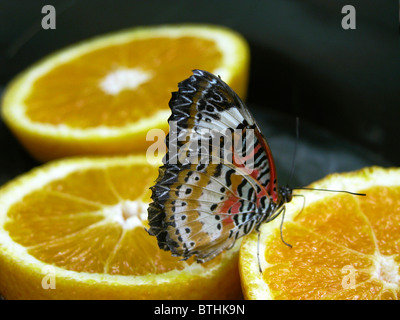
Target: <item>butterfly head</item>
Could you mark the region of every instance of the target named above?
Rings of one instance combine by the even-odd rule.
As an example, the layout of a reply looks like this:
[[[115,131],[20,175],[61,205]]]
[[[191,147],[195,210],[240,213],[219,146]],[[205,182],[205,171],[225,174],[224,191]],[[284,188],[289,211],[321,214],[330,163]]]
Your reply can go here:
[[[293,189],[288,186],[280,186],[278,191],[280,199],[280,204],[282,205],[291,201],[293,196]]]

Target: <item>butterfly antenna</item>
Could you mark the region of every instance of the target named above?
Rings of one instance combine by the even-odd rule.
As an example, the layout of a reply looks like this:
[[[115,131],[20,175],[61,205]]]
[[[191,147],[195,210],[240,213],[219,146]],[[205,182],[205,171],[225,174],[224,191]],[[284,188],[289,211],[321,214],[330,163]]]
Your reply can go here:
[[[296,187],[298,188],[293,188],[293,190],[309,190],[316,191],[331,192],[342,193],[346,193],[351,195],[360,196],[366,196],[366,194],[364,193],[360,193],[343,190],[336,190],[326,189],[316,188],[300,187]]]
[[[296,117],[296,138],[295,143],[292,160],[291,167],[291,169],[287,183],[288,186],[289,184],[289,183],[292,179],[294,172],[295,164],[295,160],[297,152],[297,147],[299,139],[299,117]]]

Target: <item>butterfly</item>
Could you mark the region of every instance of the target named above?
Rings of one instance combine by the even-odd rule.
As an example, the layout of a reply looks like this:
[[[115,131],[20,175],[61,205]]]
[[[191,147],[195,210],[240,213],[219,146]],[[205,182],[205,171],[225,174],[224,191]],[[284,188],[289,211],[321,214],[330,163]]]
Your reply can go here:
[[[202,70],[193,70],[193,74],[187,79],[179,83],[177,92],[173,92],[169,104],[172,113],[168,120],[170,129],[165,141],[168,147],[168,151],[159,170],[159,175],[152,189],[151,202],[148,209],[149,235],[156,236],[160,249],[171,251],[172,255],[179,256],[184,260],[194,255],[197,262],[209,261],[225,250],[232,248],[237,240],[255,230],[259,230],[260,225],[276,218],[284,209],[285,203],[292,201],[292,189],[287,186],[277,187],[277,174],[272,154],[267,142],[250,111],[238,96],[221,78]],[[226,147],[223,140],[229,140]]]

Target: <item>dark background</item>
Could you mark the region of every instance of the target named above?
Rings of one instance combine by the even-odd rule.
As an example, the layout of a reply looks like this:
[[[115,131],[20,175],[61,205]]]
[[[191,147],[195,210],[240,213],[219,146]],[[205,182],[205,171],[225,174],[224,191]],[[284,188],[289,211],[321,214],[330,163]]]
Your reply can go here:
[[[283,158],[280,153],[281,143],[278,136],[295,130],[294,117],[300,116],[300,142],[318,145],[316,155],[322,149],[337,161],[346,153],[356,152],[358,156],[368,160],[339,167],[332,165],[325,172],[343,169],[353,169],[363,165],[400,165],[399,137],[400,99],[399,0],[364,0],[360,1],[322,0],[238,0],[134,1],[74,0],[43,1],[21,0],[12,1],[0,0],[0,89],[4,87],[16,74],[48,53],[89,37],[134,26],[187,22],[220,24],[240,32],[248,41],[251,49],[251,63],[249,89],[247,103],[258,118],[269,117],[277,119],[270,125],[264,121],[260,127],[267,127],[266,133],[276,157]],[[18,145],[5,126],[1,123],[0,142],[3,156],[13,168],[11,175],[26,171],[35,164]],[[53,5],[56,10],[56,30],[44,30],[40,27],[43,16],[40,9],[47,4]],[[342,30],[342,6],[352,4],[357,12],[356,30]],[[284,160],[286,168],[290,167],[291,153]],[[297,162],[302,163],[301,154],[309,151],[300,149]],[[0,177],[4,182],[10,175],[9,170],[4,177]],[[327,165],[327,160],[322,157],[320,165]],[[325,139],[325,134],[334,135]],[[342,149],[335,149],[335,144]]]

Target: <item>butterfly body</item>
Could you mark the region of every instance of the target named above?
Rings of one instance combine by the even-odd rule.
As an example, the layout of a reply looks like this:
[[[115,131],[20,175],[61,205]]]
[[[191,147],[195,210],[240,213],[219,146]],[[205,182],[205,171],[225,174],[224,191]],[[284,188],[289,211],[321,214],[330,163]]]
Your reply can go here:
[[[231,248],[238,239],[276,217],[286,202],[291,201],[291,189],[287,187],[278,188],[274,161],[268,145],[257,124],[247,108],[237,95],[219,78],[205,71],[194,70],[191,77],[179,83],[179,91],[173,93],[169,104],[173,115],[169,118],[170,130],[166,140],[168,151],[159,170],[159,176],[152,190],[152,202],[148,208],[149,233],[157,237],[159,247],[185,259],[194,255],[199,262],[204,262],[212,259],[224,250]]]

